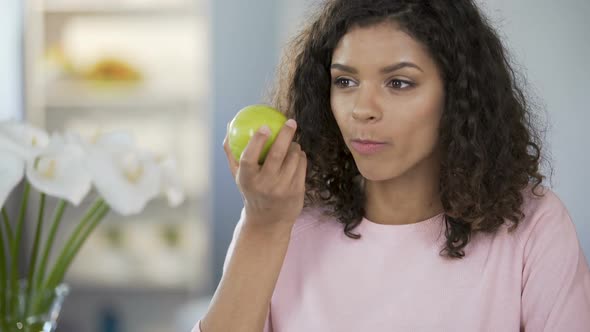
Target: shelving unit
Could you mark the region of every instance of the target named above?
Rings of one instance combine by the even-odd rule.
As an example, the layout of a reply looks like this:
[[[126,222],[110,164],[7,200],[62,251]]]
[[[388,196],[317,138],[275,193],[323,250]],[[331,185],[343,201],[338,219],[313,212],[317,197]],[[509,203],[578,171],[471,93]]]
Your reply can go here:
[[[209,288],[209,223],[211,203],[208,194],[210,187],[210,151],[209,58],[207,0],[27,0],[25,14],[25,117],[28,121],[49,131],[74,130],[89,136],[97,131],[124,130],[133,133],[140,146],[161,154],[171,154],[177,160],[188,198],[181,207],[172,210],[162,199],[151,202],[142,213],[131,218],[125,218],[112,213],[88,240],[66,278],[74,290],[64,311],[64,319],[78,331],[92,331],[99,314],[96,310],[105,302],[127,317],[143,316],[138,301],[163,297],[170,303],[182,304],[190,295],[197,296]],[[113,58],[141,74],[140,79],[125,81],[98,79],[89,75],[90,68],[103,60]],[[125,331],[170,331],[168,323],[154,315],[141,322],[127,321]],[[70,221],[58,237],[64,238],[75,225]],[[174,306],[168,305],[159,315],[173,315]]]

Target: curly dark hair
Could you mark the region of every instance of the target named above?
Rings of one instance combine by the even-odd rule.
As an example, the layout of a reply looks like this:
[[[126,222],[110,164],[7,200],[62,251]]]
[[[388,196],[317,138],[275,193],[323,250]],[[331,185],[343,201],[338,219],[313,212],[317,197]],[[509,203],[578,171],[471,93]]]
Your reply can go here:
[[[525,188],[540,197],[535,191],[545,178],[541,173],[541,136],[523,86],[497,33],[472,0],[331,0],[323,3],[318,13],[291,43],[284,55],[271,103],[298,122],[299,128],[295,139],[307,153],[308,163],[306,206],[323,206],[344,225],[344,234],[357,240],[361,235],[352,232],[360,223],[365,213],[365,200],[360,173],[344,142],[331,110],[330,99],[331,79],[330,68],[333,52],[340,39],[353,27],[366,27],[389,21],[394,22],[405,32],[424,45],[439,68],[444,82],[445,104],[440,126],[439,144],[441,148],[440,178],[439,189],[444,211],[446,243],[440,254],[452,258],[462,258],[465,254],[464,250],[475,232],[494,233],[505,223],[510,223],[509,231],[513,231],[524,216],[521,210]]]

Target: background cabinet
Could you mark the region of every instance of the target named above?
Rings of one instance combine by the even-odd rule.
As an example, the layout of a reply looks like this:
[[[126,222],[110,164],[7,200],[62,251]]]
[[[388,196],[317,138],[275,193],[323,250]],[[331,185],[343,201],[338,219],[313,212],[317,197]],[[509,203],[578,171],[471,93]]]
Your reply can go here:
[[[132,132],[140,146],[163,156],[170,155],[176,158],[188,198],[179,208],[171,209],[163,199],[152,201],[141,214],[127,219],[112,212],[86,243],[66,277],[73,289],[64,309],[62,331],[94,331],[100,319],[126,318],[120,331],[171,331],[175,313],[184,300],[208,292],[210,287],[210,208],[211,137],[210,92],[209,18],[206,0],[42,0],[25,1],[25,65],[25,119],[49,131],[75,130],[87,138],[104,131],[121,130]],[[64,222],[60,236],[64,238],[75,226],[73,222]],[[72,216],[86,209],[84,202],[82,208],[69,211]]]

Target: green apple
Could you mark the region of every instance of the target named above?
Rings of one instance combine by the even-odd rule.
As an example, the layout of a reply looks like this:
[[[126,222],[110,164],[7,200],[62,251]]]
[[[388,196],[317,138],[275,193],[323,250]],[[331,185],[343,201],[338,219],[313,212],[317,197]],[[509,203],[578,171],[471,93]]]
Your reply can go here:
[[[288,119],[279,111],[267,105],[251,105],[243,108],[238,112],[229,125],[228,142],[230,149],[235,159],[239,161],[242,153],[251,138],[261,126],[266,125],[270,128],[271,134],[264,147],[259,157],[259,163],[262,164],[279,131]]]

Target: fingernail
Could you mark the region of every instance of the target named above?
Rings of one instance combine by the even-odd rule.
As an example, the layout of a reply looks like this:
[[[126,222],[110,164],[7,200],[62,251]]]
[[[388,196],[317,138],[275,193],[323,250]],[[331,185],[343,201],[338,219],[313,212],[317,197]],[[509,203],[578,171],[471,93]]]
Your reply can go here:
[[[271,130],[270,129],[267,125],[264,125],[260,127],[259,130],[260,133],[265,135],[269,135],[271,134]]]
[[[286,121],[285,125],[288,126],[292,128],[296,128],[297,125],[295,120],[294,119],[290,119]]]

